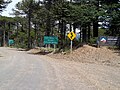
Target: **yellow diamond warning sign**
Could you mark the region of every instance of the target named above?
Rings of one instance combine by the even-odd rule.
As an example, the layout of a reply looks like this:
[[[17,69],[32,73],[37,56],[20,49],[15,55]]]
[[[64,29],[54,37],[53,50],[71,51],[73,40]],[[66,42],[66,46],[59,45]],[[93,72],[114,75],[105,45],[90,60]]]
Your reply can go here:
[[[76,36],[76,35],[73,31],[69,33],[68,36],[70,40],[73,40]]]

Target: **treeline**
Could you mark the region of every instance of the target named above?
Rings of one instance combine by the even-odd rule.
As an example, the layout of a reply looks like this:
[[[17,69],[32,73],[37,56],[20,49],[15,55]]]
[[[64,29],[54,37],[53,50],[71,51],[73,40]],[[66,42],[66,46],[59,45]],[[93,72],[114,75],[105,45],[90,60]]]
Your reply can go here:
[[[120,1],[118,0],[37,0],[22,0],[22,1],[16,4],[16,8],[14,9],[13,10],[13,15],[15,15],[15,16],[11,21],[7,20],[8,23],[11,24],[9,28],[13,33],[9,36],[13,38],[14,38],[18,46],[19,45],[23,45],[23,47],[27,47],[30,48],[34,46],[42,46],[43,44],[43,38],[45,35],[50,36],[58,36],[59,40],[59,48],[63,48],[68,45],[69,39],[68,39],[66,34],[73,30],[76,34],[76,30],[79,30],[79,33],[80,37],[78,41],[77,40],[74,42],[83,43],[90,43],[93,38],[99,36],[101,32],[104,32],[104,34],[112,36],[120,36]],[[99,27],[103,28],[104,30],[105,31],[100,31]],[[101,21],[101,24],[97,24],[100,23]]]

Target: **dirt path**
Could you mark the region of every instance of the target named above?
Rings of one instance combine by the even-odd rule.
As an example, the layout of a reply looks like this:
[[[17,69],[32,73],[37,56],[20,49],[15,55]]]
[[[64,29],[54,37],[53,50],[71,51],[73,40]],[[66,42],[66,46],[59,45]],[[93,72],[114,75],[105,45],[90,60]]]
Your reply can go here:
[[[60,60],[53,59],[46,56],[36,55],[27,54],[27,52],[19,51],[15,50],[17,49],[4,48],[0,48],[0,55],[3,57],[0,57],[0,90],[119,90],[120,88],[120,68],[118,67],[113,67],[102,65],[93,64],[85,63],[79,63],[70,61]]]

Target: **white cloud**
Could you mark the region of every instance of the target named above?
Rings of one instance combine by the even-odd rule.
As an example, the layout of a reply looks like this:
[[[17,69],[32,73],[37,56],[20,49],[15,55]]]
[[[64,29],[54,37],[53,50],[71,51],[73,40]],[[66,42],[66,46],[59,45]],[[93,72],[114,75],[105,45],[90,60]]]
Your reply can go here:
[[[12,8],[15,8],[15,5],[19,2],[23,0],[12,0],[12,3],[9,4],[6,9],[2,12],[2,16],[6,16],[11,17],[13,16],[8,14],[12,13]]]

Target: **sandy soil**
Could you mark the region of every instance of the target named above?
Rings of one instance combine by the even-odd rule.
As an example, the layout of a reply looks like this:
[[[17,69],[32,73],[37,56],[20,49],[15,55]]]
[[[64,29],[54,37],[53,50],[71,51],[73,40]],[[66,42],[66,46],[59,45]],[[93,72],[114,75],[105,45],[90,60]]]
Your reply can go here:
[[[72,61],[84,63],[92,63],[106,65],[111,66],[120,67],[120,52],[118,51],[108,49],[105,47],[97,48],[86,45],[85,45],[82,47],[77,49],[71,53],[65,54],[60,53],[58,54],[51,54],[47,55],[50,56],[52,58],[61,59],[69,61]]]

